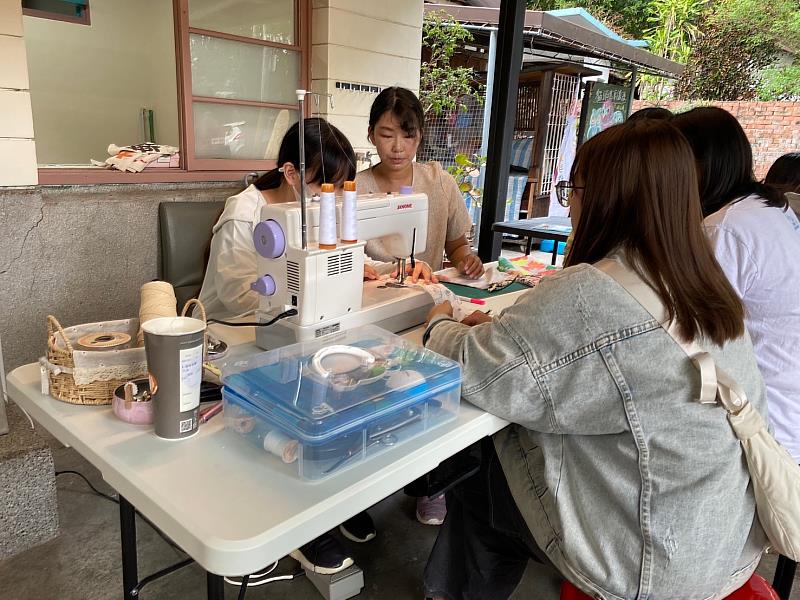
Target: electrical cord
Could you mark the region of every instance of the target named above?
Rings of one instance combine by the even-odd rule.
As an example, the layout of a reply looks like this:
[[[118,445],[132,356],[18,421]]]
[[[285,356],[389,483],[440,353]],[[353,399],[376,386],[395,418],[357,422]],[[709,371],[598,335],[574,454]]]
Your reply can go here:
[[[303,569],[291,574],[268,577],[278,566],[277,560],[264,571],[244,576],[241,582],[224,576],[224,581],[232,585],[241,587],[237,600],[243,600],[247,589],[279,581],[289,581],[304,575]],[[76,475],[81,478],[96,495],[116,504],[120,503],[118,498],[98,490],[84,474],[74,470],[55,471],[55,476],[69,474]],[[194,559],[188,558],[142,580],[137,587],[139,591],[148,583],[190,564]],[[185,552],[157,528],[145,517],[136,511],[137,515],[141,518],[166,542],[174,548],[185,554]]]
[[[243,576],[241,585],[239,593],[236,600],[244,600],[248,586],[249,579],[250,575]]]
[[[207,323],[211,324],[214,323],[232,327],[265,327],[270,326],[282,319],[297,315],[298,313],[297,309],[290,309],[278,315],[271,320],[265,323],[251,322],[232,322],[215,319],[207,319]]]
[[[56,476],[64,474],[71,474],[76,475],[83,479],[85,482],[91,489],[94,493],[114,503],[119,504],[119,499],[115,497],[100,491],[93,485],[85,475],[77,471],[73,470],[64,470],[60,471],[56,471],[55,474]]]
[[[273,572],[277,568],[278,562],[277,560],[263,571],[243,576],[241,581],[227,577],[223,577],[224,581],[232,585],[248,587],[254,585],[255,582],[251,583],[245,581],[244,577],[259,579],[265,577]]]
[[[297,572],[284,575],[279,575],[271,577],[266,577],[270,574],[277,568],[278,563],[277,561],[264,571],[245,576],[239,580],[227,577],[223,578],[226,583],[236,586],[240,586],[239,599],[244,598],[244,593],[247,588],[259,586],[279,581],[290,581],[304,575],[304,571],[301,569]]]
[[[95,494],[107,500],[116,504],[120,503],[118,498],[100,491],[96,488],[84,474],[74,470],[63,470],[61,471],[56,471],[55,475],[71,474],[79,476],[91,489]],[[137,511],[134,512],[143,520],[167,543],[175,549],[185,554],[185,552],[174,542],[170,539],[157,527],[148,519],[143,515]]]

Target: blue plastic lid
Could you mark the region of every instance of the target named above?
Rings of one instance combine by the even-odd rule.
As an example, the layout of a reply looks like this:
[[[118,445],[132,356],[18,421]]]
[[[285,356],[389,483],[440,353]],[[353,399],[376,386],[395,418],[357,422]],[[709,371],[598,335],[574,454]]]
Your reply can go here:
[[[388,414],[429,401],[439,393],[460,386],[461,372],[459,364],[378,327],[366,326],[311,342],[299,343],[223,364],[224,393],[252,412],[277,425],[286,432],[307,443],[320,443],[363,426]]]

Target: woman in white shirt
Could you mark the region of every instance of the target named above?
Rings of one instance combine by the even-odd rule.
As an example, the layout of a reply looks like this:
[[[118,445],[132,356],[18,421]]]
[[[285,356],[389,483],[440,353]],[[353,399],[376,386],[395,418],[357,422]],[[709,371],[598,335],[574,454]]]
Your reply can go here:
[[[226,320],[251,314],[258,307],[259,295],[249,287],[256,278],[257,255],[252,241],[253,229],[260,221],[261,208],[267,204],[299,201],[299,147],[298,124],[293,124],[286,133],[280,146],[276,168],[264,174],[245,190],[227,200],[221,215],[213,228],[208,263],[199,298],[210,318]],[[355,179],[355,156],[350,141],[336,128],[320,117],[305,119],[306,186],[310,193],[320,193],[322,182],[333,183],[339,192],[345,181]],[[369,265],[365,270],[365,278],[376,278],[378,273]]]
[[[267,203],[297,202],[300,197],[299,165],[300,161],[298,124],[294,124],[286,132],[280,146],[276,168],[264,174],[245,190],[227,200],[221,215],[214,227],[207,266],[200,297],[209,317],[224,320],[251,314],[258,307],[259,295],[249,287],[257,276],[257,255],[252,238],[255,225],[261,221],[261,208]],[[337,128],[320,118],[310,118],[304,120],[304,140],[306,159],[306,187],[310,193],[320,193],[322,183],[333,183],[339,193],[345,181],[355,178],[355,154],[349,141]],[[338,540],[328,533],[317,538],[290,553],[307,568],[323,574],[336,573],[352,565],[353,561],[348,552]],[[364,277],[370,279],[379,277],[373,266],[365,266]]]
[[[694,151],[699,177],[700,195],[706,231],[710,238],[718,261],[746,307],[746,325],[753,343],[759,368],[766,384],[770,418],[776,437],[795,459],[800,463],[800,260],[800,223],[781,192],[770,186],[757,182],[754,176],[751,146],[741,126],[731,114],[717,107],[702,107],[677,115],[672,121],[685,135]]]

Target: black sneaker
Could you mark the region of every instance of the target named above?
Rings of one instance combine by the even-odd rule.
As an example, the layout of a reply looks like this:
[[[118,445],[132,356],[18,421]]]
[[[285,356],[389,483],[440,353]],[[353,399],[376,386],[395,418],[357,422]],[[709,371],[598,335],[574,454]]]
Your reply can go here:
[[[339,541],[327,533],[291,552],[290,556],[299,561],[304,568],[312,572],[329,575],[342,571],[353,564],[353,560]]]
[[[359,543],[363,543],[371,540],[376,537],[377,532],[373,521],[366,511],[362,512],[347,520],[339,526],[341,533],[349,540]]]

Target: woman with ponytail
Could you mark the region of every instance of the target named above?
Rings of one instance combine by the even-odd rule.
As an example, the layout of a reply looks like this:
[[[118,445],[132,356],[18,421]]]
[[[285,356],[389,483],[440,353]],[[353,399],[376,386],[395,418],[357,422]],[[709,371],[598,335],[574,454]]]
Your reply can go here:
[[[229,319],[248,315],[258,307],[259,295],[249,287],[256,278],[257,255],[252,240],[253,229],[260,220],[261,207],[268,204],[299,201],[300,194],[299,166],[300,160],[298,124],[294,124],[287,131],[280,146],[276,168],[265,173],[245,190],[227,200],[220,217],[213,228],[208,261],[200,296],[208,316],[217,319]],[[355,178],[355,156],[350,142],[337,128],[320,118],[305,119],[306,187],[312,193],[320,193],[322,182],[333,183],[340,192],[344,182]],[[370,267],[365,267],[365,278],[375,278],[378,274]]]

